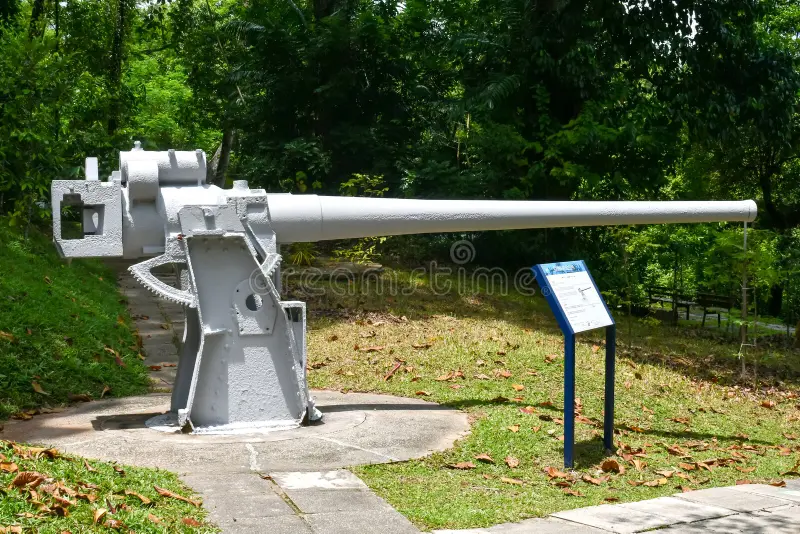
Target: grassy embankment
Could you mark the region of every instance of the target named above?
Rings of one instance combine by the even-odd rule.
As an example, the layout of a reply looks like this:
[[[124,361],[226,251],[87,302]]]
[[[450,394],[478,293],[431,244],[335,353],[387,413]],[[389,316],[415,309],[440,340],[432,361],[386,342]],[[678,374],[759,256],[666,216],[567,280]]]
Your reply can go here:
[[[478,527],[607,502],[633,501],[747,480],[776,482],[795,475],[800,454],[800,353],[763,347],[747,353],[748,376],[740,377],[739,344],[698,327],[670,328],[619,316],[615,463],[602,468],[603,346],[601,331],[580,334],[577,352],[577,386],[576,469],[564,471],[562,456],[563,345],[561,335],[541,296],[434,293],[426,282],[399,271],[400,287],[415,287],[413,294],[378,295],[355,284],[337,285],[339,296],[329,289],[324,296],[309,297],[311,314],[309,342],[310,378],[313,387],[420,397],[467,411],[473,431],[452,450],[416,461],[356,468],[355,472],[383,497],[422,528]]]
[[[27,241],[0,217],[0,431],[6,418],[26,419],[62,410],[67,403],[145,393],[148,387],[147,369],[140,360],[136,334],[125,306],[115,286],[114,274],[98,261],[74,261],[70,266],[59,259],[49,237],[33,229]],[[0,532],[52,533],[103,532],[118,529],[140,532],[210,532],[215,530],[202,522],[206,512],[191,503],[158,492],[156,486],[183,497],[192,495],[172,473],[86,461],[60,453],[0,440]]]

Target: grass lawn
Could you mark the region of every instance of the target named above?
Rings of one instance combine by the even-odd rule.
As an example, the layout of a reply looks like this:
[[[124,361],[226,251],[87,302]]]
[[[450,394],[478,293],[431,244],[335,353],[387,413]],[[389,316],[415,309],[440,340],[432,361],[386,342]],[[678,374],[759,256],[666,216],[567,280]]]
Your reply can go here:
[[[130,319],[117,291],[113,274],[99,261],[76,260],[70,265],[59,259],[50,238],[32,228],[28,241],[0,217],[0,422],[10,416],[25,418],[44,410],[70,402],[105,396],[123,396],[147,392],[148,383],[147,370],[138,357],[137,338],[131,328]]]
[[[140,533],[185,532],[217,532],[218,530],[204,523],[206,514],[190,491],[178,481],[176,475],[163,471],[122,466],[101,462],[88,462],[79,458],[61,455],[53,449],[33,448],[7,441],[0,441],[0,532],[50,534],[128,531]]]
[[[800,353],[763,347],[747,353],[748,376],[741,378],[737,344],[697,327],[670,328],[636,320],[629,326],[625,317],[618,317],[616,454],[602,471],[603,350],[601,330],[580,335],[577,350],[577,385],[576,468],[565,472],[562,459],[563,339],[541,296],[435,294],[426,282],[404,271],[384,273],[384,279],[394,277],[406,292],[384,290],[382,295],[357,284],[339,285],[321,295],[293,288],[290,295],[310,301],[309,374],[312,387],[421,397],[467,411],[473,431],[452,450],[420,460],[353,469],[368,485],[422,528],[469,528],[546,515],[554,511],[612,502],[643,500],[686,490],[733,484],[743,480],[775,482],[797,474],[800,457]]]

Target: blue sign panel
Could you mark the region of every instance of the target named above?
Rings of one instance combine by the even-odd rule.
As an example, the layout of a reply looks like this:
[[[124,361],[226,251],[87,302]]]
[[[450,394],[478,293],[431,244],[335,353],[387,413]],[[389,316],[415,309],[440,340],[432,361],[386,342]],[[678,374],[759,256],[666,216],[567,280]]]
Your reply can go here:
[[[575,334],[581,332],[602,327],[606,328],[606,341],[604,427],[604,444],[607,451],[611,451],[613,446],[614,388],[615,362],[615,323],[597,287],[583,260],[535,265],[533,270],[542,291],[564,335],[565,344],[564,377],[564,461],[566,467],[573,467],[574,437],[575,364]]]

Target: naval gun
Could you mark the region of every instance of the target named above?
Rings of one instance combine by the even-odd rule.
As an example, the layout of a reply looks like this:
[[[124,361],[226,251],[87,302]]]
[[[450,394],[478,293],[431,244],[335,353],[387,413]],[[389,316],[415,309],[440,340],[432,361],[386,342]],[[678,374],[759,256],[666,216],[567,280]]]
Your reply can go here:
[[[128,268],[136,280],[158,296],[185,306],[186,325],[170,407],[180,427],[197,432],[228,432],[290,428],[322,417],[309,394],[306,372],[306,303],[280,300],[280,244],[406,234],[609,225],[754,221],[757,205],[752,201],[540,201],[434,200],[339,197],[266,193],[263,189],[250,189],[246,181],[234,181],[231,190],[206,183],[206,157],[203,151],[144,151],[137,142],[133,150],[120,152],[119,167],[105,182],[98,180],[97,158],[87,158],[85,180],[54,180],[51,186],[54,240],[61,257],[118,257],[141,261]],[[82,212],[82,235],[66,240],[62,234],[61,206],[72,206]],[[154,276],[153,269],[170,263],[179,268],[176,288]]]

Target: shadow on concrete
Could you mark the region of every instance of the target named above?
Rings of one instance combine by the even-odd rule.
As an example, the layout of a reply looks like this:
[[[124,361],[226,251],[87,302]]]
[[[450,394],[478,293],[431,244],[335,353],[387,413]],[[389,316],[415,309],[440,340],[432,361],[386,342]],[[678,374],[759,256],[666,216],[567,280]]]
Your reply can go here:
[[[150,418],[161,415],[165,412],[153,412],[151,413],[123,414],[104,416],[98,416],[91,421],[92,428],[97,431],[112,430],[143,429],[147,428],[146,421]]]
[[[395,404],[373,403],[371,404],[349,404],[323,405],[317,406],[323,414],[330,413],[356,411],[433,411],[452,410],[453,408],[446,405],[440,405],[431,403],[419,404]]]

